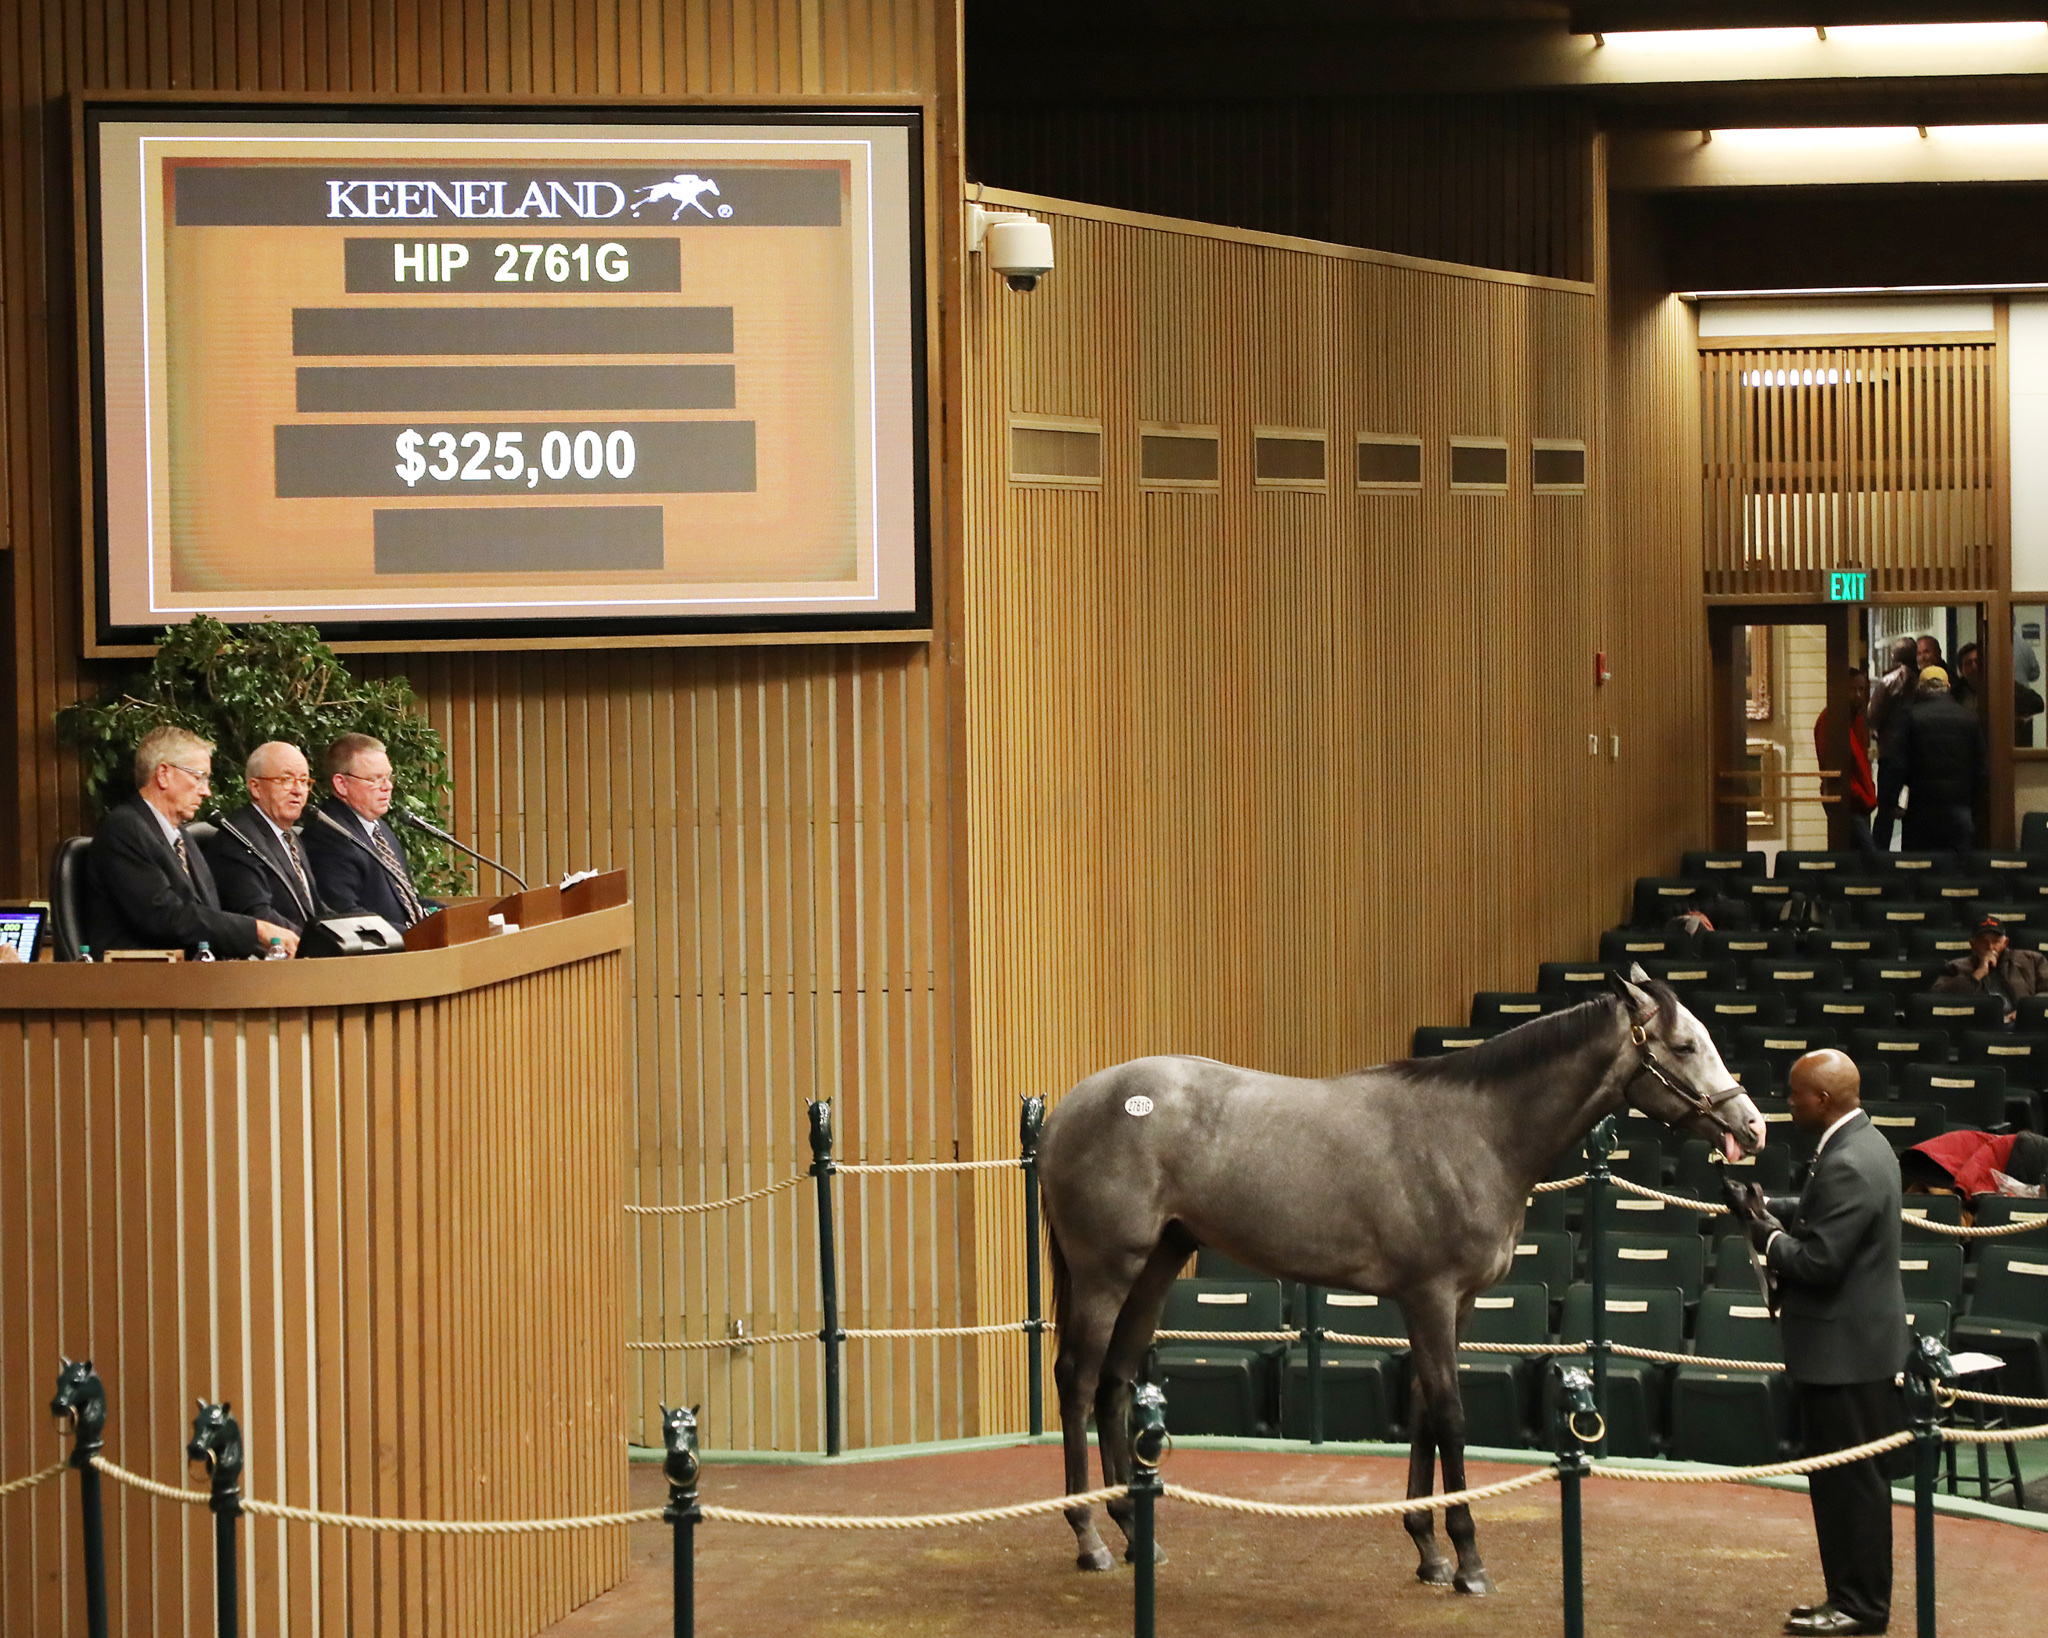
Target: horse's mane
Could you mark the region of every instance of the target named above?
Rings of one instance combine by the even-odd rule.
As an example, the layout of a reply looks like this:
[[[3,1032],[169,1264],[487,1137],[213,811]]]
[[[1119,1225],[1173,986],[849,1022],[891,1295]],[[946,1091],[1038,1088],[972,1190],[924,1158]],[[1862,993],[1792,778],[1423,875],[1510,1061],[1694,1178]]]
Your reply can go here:
[[[1548,1063],[1577,1049],[1610,1025],[1616,1003],[1614,996],[1602,995],[1559,1012],[1540,1016],[1478,1045],[1439,1057],[1398,1061],[1384,1066],[1384,1071],[1420,1081],[1481,1078],[1506,1079]]]

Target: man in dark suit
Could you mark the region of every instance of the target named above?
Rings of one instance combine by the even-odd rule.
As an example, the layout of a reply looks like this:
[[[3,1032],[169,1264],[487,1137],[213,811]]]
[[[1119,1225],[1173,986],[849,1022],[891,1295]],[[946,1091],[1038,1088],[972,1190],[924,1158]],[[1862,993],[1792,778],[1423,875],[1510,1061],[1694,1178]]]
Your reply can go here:
[[[1794,1386],[1808,1456],[1846,1449],[1886,1437],[1901,1428],[1903,1417],[1894,1378],[1908,1355],[1908,1335],[1899,1265],[1901,1187],[1899,1165],[1888,1143],[1860,1110],[1860,1075],[1848,1056],[1832,1049],[1806,1053],[1791,1068],[1789,1099],[1794,1124],[1820,1136],[1811,1175],[1801,1196],[1765,1200],[1751,1186],[1749,1239],[1779,1284],[1785,1361]],[[1823,1604],[1793,1609],[1784,1630],[1801,1638],[1839,1638],[1887,1631],[1892,1587],[1891,1491],[1881,1458],[1868,1458],[1809,1475],[1809,1492],[1827,1594]]]
[[[391,763],[383,743],[368,734],[343,735],[328,751],[327,766],[333,797],[313,809],[304,829],[304,842],[321,899],[340,913],[375,913],[402,931],[439,907],[422,898],[412,880],[402,844],[384,817],[392,805],[394,786]]]
[[[1896,753],[1904,764],[1909,803],[1906,813],[1904,843],[1908,851],[1968,851],[1975,843],[1975,808],[1982,795],[1986,777],[1986,757],[1982,723],[1977,714],[1951,697],[1948,674],[1938,665],[1923,665],[1916,684],[1915,699],[1898,728]]]
[[[223,908],[213,875],[197,843],[182,828],[195,817],[210,788],[212,743],[183,729],[162,726],[145,735],[136,753],[137,796],[108,812],[85,857],[84,918],[88,943],[95,951],[178,948],[192,954],[203,941],[215,956],[244,957],[266,952],[275,937],[289,954],[296,951],[297,935],[292,928]]]
[[[275,740],[258,747],[247,760],[246,777],[253,802],[218,817],[216,834],[203,845],[225,908],[300,931],[322,912],[305,852],[294,829],[309,799],[311,782],[307,760],[297,747]]]

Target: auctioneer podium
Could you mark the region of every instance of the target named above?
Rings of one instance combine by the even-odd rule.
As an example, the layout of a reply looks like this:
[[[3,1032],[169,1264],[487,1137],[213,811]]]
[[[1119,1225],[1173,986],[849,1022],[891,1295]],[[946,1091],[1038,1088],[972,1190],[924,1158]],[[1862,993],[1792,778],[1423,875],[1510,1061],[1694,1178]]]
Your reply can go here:
[[[0,966],[0,1481],[35,1472],[69,1453],[46,1412],[61,1355],[92,1357],[109,1390],[108,1458],[163,1483],[189,1484],[183,1454],[195,1398],[231,1401],[248,1449],[244,1495],[330,1511],[443,1519],[532,1519],[619,1511],[626,1506],[626,1449],[620,1401],[624,958],[633,916],[617,873],[569,895],[561,919],[443,948],[341,961]],[[622,1527],[556,1534],[401,1536],[242,1518],[241,1632],[271,1634],[532,1633],[619,1580],[627,1557]],[[111,1630],[138,1638],[213,1633],[210,1515],[104,1481]],[[0,1500],[0,1635],[84,1633],[76,1478]]]

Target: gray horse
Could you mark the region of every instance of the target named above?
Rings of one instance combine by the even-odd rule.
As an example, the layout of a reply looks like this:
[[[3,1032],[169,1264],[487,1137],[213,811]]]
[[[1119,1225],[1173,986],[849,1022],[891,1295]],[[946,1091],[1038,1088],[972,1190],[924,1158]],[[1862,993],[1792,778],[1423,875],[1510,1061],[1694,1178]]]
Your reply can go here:
[[[1718,1142],[1729,1160],[1763,1147],[1766,1129],[1760,1113],[1728,1074],[1709,1036],[1671,990],[1636,968],[1614,994],[1529,1022],[1485,1044],[1437,1059],[1398,1062],[1327,1080],[1290,1079],[1187,1056],[1142,1058],[1095,1074],[1071,1089],[1046,1121],[1039,1155],[1052,1263],[1067,1491],[1088,1489],[1086,1419],[1093,1407],[1105,1485],[1127,1483],[1132,1469],[1126,1423],[1131,1392],[1172,1281],[1198,1246],[1211,1247],[1279,1279],[1393,1297],[1406,1315],[1411,1354],[1409,1497],[1430,1494],[1439,1452],[1445,1494],[1464,1488],[1464,1418],[1456,1367],[1456,1337],[1479,1294],[1508,1275],[1530,1189],[1624,1099],[1654,1119]],[[1429,1510],[1403,1515],[1420,1554],[1419,1579],[1470,1593],[1491,1592],[1468,1507],[1446,1510],[1456,1569],[1438,1546]],[[1067,1510],[1084,1571],[1112,1567],[1088,1506]],[[1108,1508],[1129,1539],[1128,1501],[1117,1499]]]

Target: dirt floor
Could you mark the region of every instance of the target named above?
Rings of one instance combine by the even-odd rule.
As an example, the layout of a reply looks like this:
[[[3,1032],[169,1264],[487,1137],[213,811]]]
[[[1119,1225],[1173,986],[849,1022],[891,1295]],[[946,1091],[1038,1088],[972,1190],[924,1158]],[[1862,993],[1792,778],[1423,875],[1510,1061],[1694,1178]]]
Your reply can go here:
[[[1131,1632],[1131,1573],[1077,1573],[1070,1530],[1055,1517],[949,1531],[816,1533],[705,1523],[697,1534],[698,1634],[918,1638],[941,1634],[991,1638]],[[1162,1502],[1161,1539],[1173,1562],[1158,1571],[1159,1638],[1284,1631],[1289,1638],[1456,1633],[1505,1638],[1560,1631],[1558,1493],[1548,1484],[1479,1508],[1480,1543],[1498,1592],[1476,1600],[1421,1586],[1413,1579],[1414,1553],[1398,1521],[1326,1522],[1263,1520]],[[1619,1638],[1711,1638],[1778,1633],[1787,1607],[1821,1597],[1808,1503],[1803,1494],[1723,1484],[1676,1486],[1586,1482],[1587,1632]],[[842,1466],[706,1466],[703,1501],[767,1511],[859,1514],[958,1510],[1044,1497],[1060,1483],[1058,1451],[1045,1446],[931,1455]],[[2040,1608],[2015,1589],[2048,1587],[2048,1535],[1988,1521],[1943,1517],[1936,1522],[1942,1627],[1981,1638],[2039,1634]],[[1182,1450],[1169,1458],[1168,1481],[1225,1494],[1288,1502],[1359,1501],[1400,1495],[1402,1463],[1384,1458]],[[634,1527],[628,1580],[547,1631],[556,1638],[661,1638],[671,1632],[669,1531],[657,1524]],[[1912,1514],[1896,1510],[1894,1633],[1914,1631]],[[633,1507],[659,1505],[667,1492],[656,1466],[633,1468]],[[1475,1463],[1471,1484],[1509,1476],[1518,1469]]]

